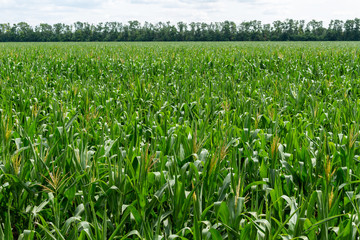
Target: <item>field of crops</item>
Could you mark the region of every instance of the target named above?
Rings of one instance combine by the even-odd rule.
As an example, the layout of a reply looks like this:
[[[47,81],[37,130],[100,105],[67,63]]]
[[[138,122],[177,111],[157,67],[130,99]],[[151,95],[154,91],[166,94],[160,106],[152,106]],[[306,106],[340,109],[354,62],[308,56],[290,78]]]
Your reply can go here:
[[[360,152],[358,139],[360,114],[360,44],[356,43],[64,43],[39,44],[30,43],[0,44],[0,239],[193,239],[358,239],[360,235]]]

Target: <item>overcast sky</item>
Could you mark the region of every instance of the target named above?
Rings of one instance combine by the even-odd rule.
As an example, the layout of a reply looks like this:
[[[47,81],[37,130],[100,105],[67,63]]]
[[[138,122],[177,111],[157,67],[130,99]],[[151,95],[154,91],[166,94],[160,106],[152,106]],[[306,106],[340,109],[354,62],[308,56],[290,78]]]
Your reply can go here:
[[[0,0],[0,23],[16,23],[24,21],[34,26],[40,23],[47,23],[52,24],[60,22],[69,24],[79,21],[85,21],[91,23],[95,23],[110,21],[126,22],[130,20],[137,20],[142,23],[146,21],[153,23],[169,21],[174,24],[179,21],[188,22],[212,22],[228,20],[238,23],[250,20],[260,20],[264,23],[271,23],[276,20],[285,20],[286,18],[301,19],[308,21],[314,19],[324,21],[325,26],[332,19],[339,19],[344,20],[349,19],[360,18],[360,0],[300,0],[295,1],[291,0],[102,0]]]

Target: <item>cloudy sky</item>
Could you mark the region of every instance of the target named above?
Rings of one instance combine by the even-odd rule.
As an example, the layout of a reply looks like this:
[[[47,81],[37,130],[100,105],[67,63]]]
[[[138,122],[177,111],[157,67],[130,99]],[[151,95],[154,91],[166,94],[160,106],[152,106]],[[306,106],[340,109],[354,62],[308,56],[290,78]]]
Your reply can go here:
[[[137,20],[143,23],[146,21],[154,23],[161,21],[169,21],[173,23],[180,21],[189,23],[193,21],[210,22],[229,20],[239,23],[245,20],[260,20],[264,23],[271,23],[276,20],[284,20],[288,18],[310,20],[314,19],[321,20],[326,24],[332,19],[339,19],[344,20],[349,19],[360,18],[360,0],[289,0],[0,0],[0,23],[15,23],[24,21],[32,25],[36,25],[40,23],[48,23],[52,24],[60,22],[69,24],[78,21],[85,21],[91,23],[96,23],[110,21],[126,22],[130,20]]]

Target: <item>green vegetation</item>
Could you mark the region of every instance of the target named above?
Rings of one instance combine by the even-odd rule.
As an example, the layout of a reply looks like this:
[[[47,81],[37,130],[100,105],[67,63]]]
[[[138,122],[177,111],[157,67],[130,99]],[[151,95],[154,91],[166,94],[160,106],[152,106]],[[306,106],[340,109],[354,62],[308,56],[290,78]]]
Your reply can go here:
[[[360,46],[355,43],[142,43],[27,44],[0,44],[0,239],[199,239],[357,239],[360,235],[360,195],[359,132]]]
[[[360,41],[360,18],[345,20],[332,20],[329,24],[327,28],[323,26],[323,22],[314,20],[307,22],[303,20],[286,19],[285,21],[275,21],[271,24],[264,24],[260,21],[255,20],[238,23],[229,21],[209,23],[199,22],[192,22],[188,24],[183,22],[179,22],[175,25],[168,22],[159,22],[155,24],[146,22],[142,24],[138,21],[130,21],[127,23],[111,22],[92,24],[85,22],[76,22],[70,25],[59,23],[52,25],[44,23],[33,27],[25,22],[14,24],[4,23],[0,24],[0,42],[61,42],[74,41],[78,42],[101,41]]]

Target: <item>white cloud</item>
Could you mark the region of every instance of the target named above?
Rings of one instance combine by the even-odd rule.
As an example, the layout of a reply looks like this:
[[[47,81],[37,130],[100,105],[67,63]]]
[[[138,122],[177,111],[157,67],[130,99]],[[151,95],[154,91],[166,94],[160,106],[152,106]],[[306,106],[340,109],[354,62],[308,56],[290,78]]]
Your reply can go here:
[[[113,21],[126,22],[130,20],[138,20],[142,22],[148,21],[154,23],[161,21],[170,21],[173,23],[180,21],[186,22],[199,21],[210,22],[230,20],[238,23],[245,20],[259,20],[265,23],[270,23],[276,20],[285,20],[286,18],[301,19],[308,21],[312,19],[322,20],[326,23],[331,19],[340,19],[344,20],[359,17],[357,9],[360,9],[360,1],[350,0],[304,0],[300,1],[284,0],[102,0],[0,0],[0,23],[15,23],[23,21],[27,22],[32,25],[36,25],[43,22],[54,24],[52,23],[63,22],[69,24],[78,21],[86,21],[90,23],[95,23],[109,21]]]

